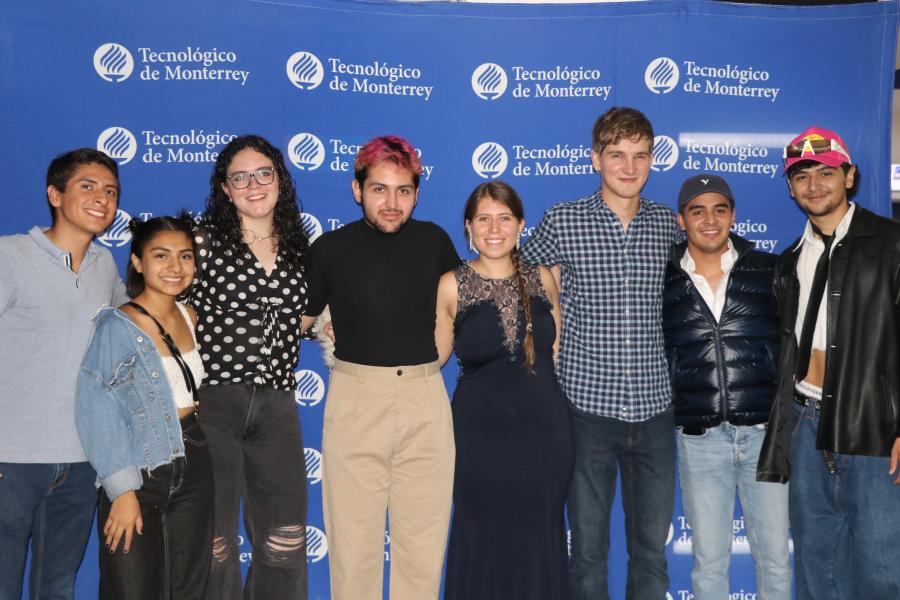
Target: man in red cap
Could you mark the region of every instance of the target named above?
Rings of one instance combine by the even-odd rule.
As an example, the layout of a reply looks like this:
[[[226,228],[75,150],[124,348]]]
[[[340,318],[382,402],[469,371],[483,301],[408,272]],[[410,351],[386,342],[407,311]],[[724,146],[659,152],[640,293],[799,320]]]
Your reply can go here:
[[[896,564],[896,549],[900,534],[900,320],[900,224],[881,217],[849,201],[859,176],[843,140],[833,131],[812,127],[793,139],[784,151],[785,171],[790,193],[809,219],[802,236],[781,255],[776,266],[775,289],[780,321],[781,345],[775,401],[758,466],[759,480],[791,482],[789,497],[791,526],[794,539],[797,599],[900,599],[900,569]]]

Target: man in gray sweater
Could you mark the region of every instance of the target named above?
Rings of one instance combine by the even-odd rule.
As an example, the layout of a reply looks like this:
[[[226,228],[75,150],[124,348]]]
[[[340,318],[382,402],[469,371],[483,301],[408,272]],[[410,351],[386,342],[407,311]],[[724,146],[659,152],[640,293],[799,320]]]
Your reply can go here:
[[[96,502],[95,475],[83,451],[75,428],[74,401],[77,372],[93,331],[92,317],[101,306],[121,303],[128,300],[111,254],[91,241],[109,227],[116,215],[119,192],[117,163],[93,149],[77,149],[53,159],[47,171],[47,196],[53,225],[45,231],[35,225],[27,234],[0,236],[0,448],[0,599],[20,599],[29,540],[32,554],[29,584],[31,598],[73,598],[74,580],[86,546]]]

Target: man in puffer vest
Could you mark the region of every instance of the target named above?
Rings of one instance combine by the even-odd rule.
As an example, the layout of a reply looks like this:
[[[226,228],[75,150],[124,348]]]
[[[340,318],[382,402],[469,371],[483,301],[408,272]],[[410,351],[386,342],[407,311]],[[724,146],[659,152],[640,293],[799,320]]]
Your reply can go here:
[[[756,467],[774,394],[775,358],[778,354],[777,320],[772,285],[776,256],[755,250],[753,243],[729,231],[735,222],[734,195],[725,180],[713,174],[700,174],[685,181],[678,195],[678,222],[688,239],[673,247],[673,256],[667,268],[663,310],[664,334],[674,400],[680,476],[685,514],[691,526],[694,561],[692,585],[696,600],[719,600],[729,597],[729,568],[732,545],[735,488],[739,495],[751,550],[756,567],[757,593],[768,600],[789,600],[791,596],[791,573],[788,546],[788,487],[756,480]]]

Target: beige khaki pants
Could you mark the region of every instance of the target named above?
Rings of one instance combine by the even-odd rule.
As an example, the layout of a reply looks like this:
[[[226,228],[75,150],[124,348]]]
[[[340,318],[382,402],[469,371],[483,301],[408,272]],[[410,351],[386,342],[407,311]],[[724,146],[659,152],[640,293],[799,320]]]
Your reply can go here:
[[[386,511],[389,516],[390,540],[390,600],[437,600],[450,517],[455,450],[449,399],[437,363],[397,367],[373,367],[335,360],[325,407],[323,441],[323,506],[329,553],[332,600],[382,599]]]

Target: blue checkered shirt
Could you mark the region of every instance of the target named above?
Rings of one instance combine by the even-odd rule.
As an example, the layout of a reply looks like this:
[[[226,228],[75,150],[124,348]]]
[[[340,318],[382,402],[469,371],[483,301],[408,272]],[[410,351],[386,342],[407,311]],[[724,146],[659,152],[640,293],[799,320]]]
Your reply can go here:
[[[641,198],[638,211],[625,233],[618,217],[602,200],[598,191],[589,197],[556,205],[548,209],[536,231],[523,249],[523,258],[530,263],[561,266],[563,323],[558,368],[561,385],[574,406],[589,413],[628,422],[642,422],[664,411],[671,404],[671,391],[664,352],[661,311],[665,269],[671,246],[680,236],[674,212],[666,206]]]

